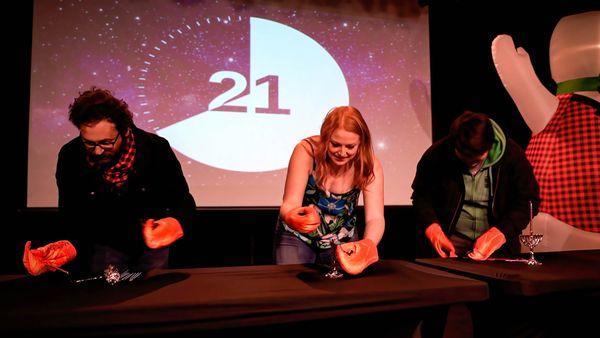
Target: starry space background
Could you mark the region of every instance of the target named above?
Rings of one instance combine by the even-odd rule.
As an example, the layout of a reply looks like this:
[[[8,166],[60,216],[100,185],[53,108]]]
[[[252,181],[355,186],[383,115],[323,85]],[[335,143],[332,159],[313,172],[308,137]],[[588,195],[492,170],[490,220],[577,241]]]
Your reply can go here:
[[[418,159],[431,142],[428,12],[409,0],[405,8],[367,8],[353,1],[333,6],[321,5],[317,2],[232,1],[96,0],[48,0],[34,2],[30,104],[28,180],[28,207],[49,207],[58,205],[54,176],[57,155],[61,146],[79,134],[67,119],[68,106],[78,94],[94,85],[108,89],[128,103],[137,126],[148,131],[155,131],[206,110],[209,102],[229,87],[230,83],[209,83],[208,78],[217,70],[231,70],[249,77],[249,17],[259,17],[279,22],[302,32],[323,46],[336,61],[344,74],[350,94],[350,103],[362,112],[371,130],[375,151],[385,169],[385,205],[410,205],[410,186]],[[286,169],[259,173],[245,173],[220,170],[197,162],[176,152],[198,206],[278,206],[282,200]]]

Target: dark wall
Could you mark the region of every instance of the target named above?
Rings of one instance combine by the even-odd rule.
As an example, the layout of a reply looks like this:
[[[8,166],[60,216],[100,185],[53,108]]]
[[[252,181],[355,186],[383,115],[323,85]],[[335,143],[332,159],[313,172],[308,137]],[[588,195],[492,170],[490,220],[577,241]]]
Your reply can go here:
[[[498,34],[506,33],[512,35],[517,46],[525,47],[542,82],[550,89],[554,89],[548,62],[548,49],[550,36],[555,24],[562,16],[599,8],[595,1],[563,1],[551,4],[541,1],[474,1],[440,0],[420,3],[430,3],[431,76],[433,123],[433,135],[436,140],[445,135],[452,120],[466,109],[487,113],[503,127],[507,135],[523,146],[529,141],[530,133],[495,72],[490,52],[491,41]],[[0,272],[23,272],[20,261],[25,240],[53,241],[52,232],[57,223],[56,209],[26,209],[27,143],[32,7],[26,0],[11,15],[17,17],[17,24],[9,29],[10,46],[16,47],[9,54],[8,76],[4,79],[8,84],[9,91],[5,99],[10,102],[9,111],[5,111],[5,131],[16,133],[4,141],[7,149],[4,166],[7,170],[6,213],[4,245],[0,246]],[[173,249],[172,264],[177,267],[270,264],[272,260],[273,229],[278,214],[275,209],[212,209],[198,210],[195,225]],[[410,259],[422,254],[423,237],[416,237],[416,226],[411,207],[390,207],[385,208],[386,230],[380,249],[382,258],[401,258]],[[361,208],[358,220],[363,220]]]
[[[23,1],[10,10],[6,11],[5,16],[11,15],[11,19],[2,20],[3,31],[7,33],[5,46],[2,52],[5,65],[4,74],[3,111],[3,128],[5,141],[3,161],[4,185],[2,203],[2,215],[5,220],[2,225],[2,245],[0,245],[0,273],[15,272],[23,272],[19,263],[21,259],[23,242],[19,241],[19,233],[31,226],[21,218],[23,208],[26,204],[27,147],[29,100],[29,84],[32,24],[32,4],[28,1]]]

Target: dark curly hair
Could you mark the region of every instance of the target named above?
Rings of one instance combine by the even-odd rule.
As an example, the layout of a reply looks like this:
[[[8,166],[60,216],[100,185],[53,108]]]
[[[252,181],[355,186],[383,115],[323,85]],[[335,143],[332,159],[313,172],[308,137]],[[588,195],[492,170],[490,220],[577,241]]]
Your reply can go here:
[[[476,113],[467,110],[457,118],[453,122],[450,129],[450,135],[454,142],[456,150],[465,155],[470,156],[478,156],[491,149],[494,141],[494,133],[492,124],[488,116],[480,113]]]
[[[91,89],[85,91],[75,98],[73,103],[69,105],[69,120],[79,129],[82,125],[93,124],[103,120],[107,120],[115,124],[118,131],[123,134],[133,125],[133,115],[129,109],[126,102],[113,96],[111,91],[95,87],[91,87]]]

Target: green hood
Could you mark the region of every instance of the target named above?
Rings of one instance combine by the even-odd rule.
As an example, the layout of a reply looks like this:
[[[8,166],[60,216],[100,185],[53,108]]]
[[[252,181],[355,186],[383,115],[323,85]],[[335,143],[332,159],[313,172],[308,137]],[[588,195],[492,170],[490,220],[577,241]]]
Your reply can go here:
[[[484,163],[482,168],[486,168],[490,167],[499,161],[503,155],[505,150],[506,144],[506,137],[499,125],[494,121],[490,119],[493,127],[494,133],[494,141],[492,146]]]

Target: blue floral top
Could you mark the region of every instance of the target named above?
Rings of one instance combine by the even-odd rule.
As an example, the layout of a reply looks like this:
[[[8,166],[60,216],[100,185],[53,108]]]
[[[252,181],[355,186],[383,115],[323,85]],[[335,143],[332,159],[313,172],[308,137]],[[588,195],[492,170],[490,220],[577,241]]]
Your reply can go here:
[[[324,191],[319,188],[313,175],[311,173],[306,186],[302,206],[314,205],[318,207],[318,211],[321,219],[321,225],[314,231],[307,234],[302,234],[288,227],[280,217],[279,222],[288,231],[292,233],[307,244],[316,248],[325,249],[331,248],[331,240],[321,240],[321,237],[330,234],[335,234],[333,241],[336,243],[350,240],[354,235],[356,220],[356,208],[361,190],[357,187],[345,193],[341,194],[331,193]]]

